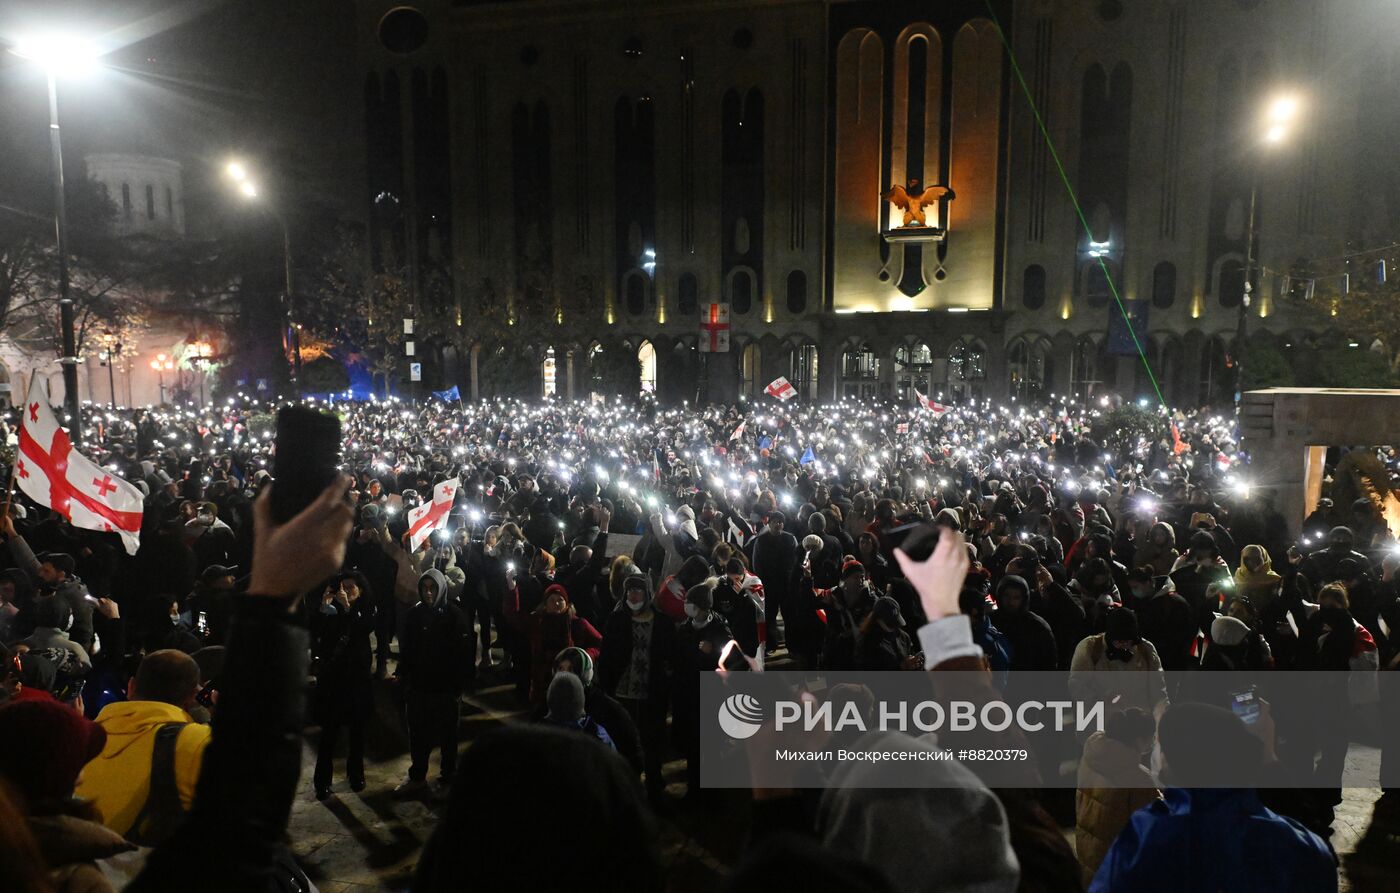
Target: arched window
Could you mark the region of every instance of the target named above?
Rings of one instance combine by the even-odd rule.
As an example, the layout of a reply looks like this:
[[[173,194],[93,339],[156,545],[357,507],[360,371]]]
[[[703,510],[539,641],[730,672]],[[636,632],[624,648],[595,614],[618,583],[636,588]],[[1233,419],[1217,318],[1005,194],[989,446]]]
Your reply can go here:
[[[1026,268],[1023,275],[1023,304],[1028,309],[1037,310],[1044,306],[1046,298],[1046,272],[1043,266],[1034,263]]]
[[[809,402],[815,398],[818,379],[819,350],[817,345],[809,343],[798,346],[790,352],[788,375],[789,381],[797,391],[800,398]]]
[[[637,352],[637,356],[640,367],[640,386],[643,393],[655,393],[656,389],[657,373],[656,352],[651,342],[644,340],[640,345]]]
[[[914,403],[917,399],[913,391],[916,390],[927,396],[930,392],[931,373],[933,364],[932,352],[927,344],[921,342],[911,345],[902,345],[897,348],[894,354],[897,401],[907,403]]]
[[[728,283],[729,301],[733,313],[741,315],[747,314],[751,310],[754,297],[754,284],[753,273],[746,268],[738,268],[731,272]]]
[[[1233,383],[1233,371],[1230,367],[1229,361],[1228,344],[1224,338],[1218,336],[1208,339],[1201,353],[1200,375],[1197,394],[1198,405],[1211,406],[1227,402],[1232,395]]]
[[[754,343],[750,343],[744,346],[741,355],[741,373],[742,377],[741,394],[746,395],[751,395],[755,393],[761,360],[760,347]]]
[[[1218,298],[1221,306],[1227,308],[1239,307],[1244,291],[1245,278],[1244,265],[1240,260],[1232,258],[1224,261],[1220,264],[1218,278]]]
[[[1046,339],[1019,338],[1011,344],[1008,353],[1009,390],[1020,401],[1035,401],[1045,394],[1051,375],[1051,343]]]
[[[130,221],[132,217],[132,202],[130,185],[127,183],[123,183],[121,188],[123,220]]]
[[[641,270],[633,270],[628,272],[624,278],[624,298],[628,313],[634,316],[640,316],[645,310],[647,287],[647,278]]]
[[[680,276],[678,287],[678,310],[681,315],[695,315],[698,311],[698,286],[697,277],[692,273],[685,273]]]
[[[544,359],[541,365],[541,378],[543,385],[543,395],[547,397],[556,395],[558,391],[558,372],[555,351],[553,347],[548,347]]]
[[[851,400],[874,399],[878,393],[878,382],[880,375],[880,359],[868,342],[846,349],[842,358],[842,398]]]
[[[805,272],[798,270],[792,270],[787,277],[787,307],[789,312],[795,315],[805,313],[807,298],[807,278]]]
[[[1111,288],[1108,275],[1105,271],[1105,265],[1096,259],[1090,263],[1086,276],[1086,296],[1089,306],[1093,308],[1102,308],[1108,305],[1111,295]]]
[[[1082,401],[1092,398],[1095,388],[1099,384],[1097,367],[1098,353],[1097,346],[1092,338],[1086,336],[1076,343],[1071,360],[1071,385],[1074,397]]]
[[[1152,289],[1152,302],[1155,307],[1164,309],[1172,306],[1174,302],[1176,289],[1176,268],[1171,262],[1163,261],[1156,265],[1153,272]]]

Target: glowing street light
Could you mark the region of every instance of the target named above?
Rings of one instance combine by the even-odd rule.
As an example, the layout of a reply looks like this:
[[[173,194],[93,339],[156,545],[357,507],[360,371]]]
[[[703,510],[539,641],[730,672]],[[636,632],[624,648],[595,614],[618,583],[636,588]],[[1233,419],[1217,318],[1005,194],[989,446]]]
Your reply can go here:
[[[68,260],[69,254],[60,126],[58,116],[57,77],[85,73],[97,66],[101,49],[91,41],[71,35],[46,34],[20,38],[11,45],[11,52],[43,69],[47,80],[52,187],[54,195],[56,244],[59,276],[58,288],[62,353],[60,360],[63,372],[65,416],[71,420],[71,436],[74,443],[82,443],[83,432],[78,391],[77,352]]]
[[[294,322],[293,299],[293,275],[290,230],[286,218],[273,203],[264,201],[263,206],[277,221],[282,230],[284,259],[284,285],[283,308],[287,320],[283,333],[284,353],[291,357],[291,383],[294,392],[299,393],[299,382],[302,364],[300,342],[300,325]],[[248,201],[260,198],[260,191],[251,171],[241,160],[229,160],[224,167],[224,172],[240,195]]]

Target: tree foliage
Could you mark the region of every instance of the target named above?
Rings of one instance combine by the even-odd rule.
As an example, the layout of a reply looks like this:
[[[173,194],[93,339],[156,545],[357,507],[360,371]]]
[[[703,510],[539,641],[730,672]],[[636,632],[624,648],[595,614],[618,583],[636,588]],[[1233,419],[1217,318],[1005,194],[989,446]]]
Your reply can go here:
[[[1152,441],[1163,436],[1167,426],[1166,421],[1157,412],[1131,404],[1124,404],[1097,417],[1092,424],[1093,438],[1116,454],[1123,454],[1133,450],[1141,439]]]

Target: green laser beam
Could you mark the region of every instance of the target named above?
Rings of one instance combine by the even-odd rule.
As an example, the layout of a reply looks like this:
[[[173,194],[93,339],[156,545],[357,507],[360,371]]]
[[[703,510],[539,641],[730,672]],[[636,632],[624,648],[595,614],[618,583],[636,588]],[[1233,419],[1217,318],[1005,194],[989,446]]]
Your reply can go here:
[[[1007,52],[1012,69],[1031,110],[1039,130],[1045,142],[1087,237],[1092,241],[1093,233],[1081,206],[1076,192],[1069,178],[1018,62],[1010,41],[1003,29],[990,0],[985,0],[985,5],[1000,39]],[[1100,256],[1097,260],[1108,284],[1115,303],[1123,319],[1161,406],[1167,406],[1155,376],[1105,260]]]

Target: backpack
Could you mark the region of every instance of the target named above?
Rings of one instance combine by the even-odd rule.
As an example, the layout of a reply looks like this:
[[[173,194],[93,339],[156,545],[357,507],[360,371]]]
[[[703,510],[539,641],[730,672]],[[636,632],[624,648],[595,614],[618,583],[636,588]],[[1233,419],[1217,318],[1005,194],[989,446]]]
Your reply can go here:
[[[176,778],[176,747],[179,735],[187,723],[181,722],[170,722],[161,725],[157,730],[152,752],[148,796],[126,836],[131,841],[143,846],[157,846],[170,838],[183,822],[187,813],[180,799]]]

